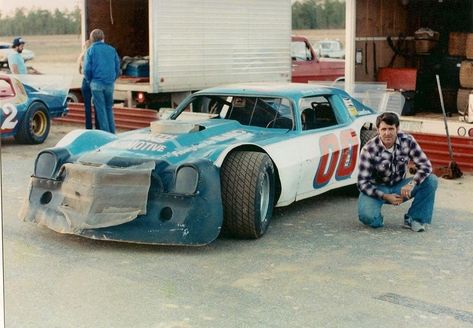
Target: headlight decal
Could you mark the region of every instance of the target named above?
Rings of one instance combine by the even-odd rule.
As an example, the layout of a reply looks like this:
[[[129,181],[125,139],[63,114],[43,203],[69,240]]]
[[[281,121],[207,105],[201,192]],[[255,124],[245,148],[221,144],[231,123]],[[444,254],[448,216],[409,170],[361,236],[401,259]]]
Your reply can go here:
[[[196,193],[199,179],[199,173],[196,167],[192,165],[183,165],[177,169],[173,192],[176,193],[191,195]]]
[[[40,152],[37,157],[35,163],[34,176],[42,178],[54,179],[59,169],[66,161],[70,157],[70,153],[64,148],[55,148],[53,149],[47,149]]]

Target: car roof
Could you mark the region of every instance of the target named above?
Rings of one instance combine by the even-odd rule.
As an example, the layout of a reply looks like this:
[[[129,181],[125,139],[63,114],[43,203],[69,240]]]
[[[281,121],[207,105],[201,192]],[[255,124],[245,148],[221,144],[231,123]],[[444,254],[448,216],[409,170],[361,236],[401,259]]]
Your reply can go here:
[[[316,95],[327,94],[338,94],[347,95],[343,90],[316,84],[296,83],[240,83],[238,84],[233,84],[209,88],[198,92],[195,94],[214,94],[237,95],[262,96],[267,96],[291,98],[298,98]]]

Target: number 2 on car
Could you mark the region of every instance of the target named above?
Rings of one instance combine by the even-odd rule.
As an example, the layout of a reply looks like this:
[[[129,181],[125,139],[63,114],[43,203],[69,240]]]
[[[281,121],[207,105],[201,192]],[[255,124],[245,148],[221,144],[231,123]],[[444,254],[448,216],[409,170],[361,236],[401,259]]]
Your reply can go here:
[[[10,131],[14,129],[18,122],[17,118],[16,120],[17,114],[17,110],[16,106],[10,103],[9,103],[2,105],[2,121],[1,128],[2,132],[6,132]]]

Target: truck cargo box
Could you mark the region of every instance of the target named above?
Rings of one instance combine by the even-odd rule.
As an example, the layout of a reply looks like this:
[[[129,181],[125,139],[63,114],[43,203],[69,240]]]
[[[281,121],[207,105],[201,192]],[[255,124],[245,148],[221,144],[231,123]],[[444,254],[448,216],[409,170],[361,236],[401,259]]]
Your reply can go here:
[[[127,83],[127,79],[116,82],[116,91],[141,91],[151,93],[187,92],[227,83],[247,82],[290,81],[291,75],[290,43],[291,39],[291,2],[286,0],[128,0],[100,1],[84,0],[82,35],[87,36],[95,28],[101,28],[105,34],[105,41],[115,47],[121,57],[149,56],[149,84]]]

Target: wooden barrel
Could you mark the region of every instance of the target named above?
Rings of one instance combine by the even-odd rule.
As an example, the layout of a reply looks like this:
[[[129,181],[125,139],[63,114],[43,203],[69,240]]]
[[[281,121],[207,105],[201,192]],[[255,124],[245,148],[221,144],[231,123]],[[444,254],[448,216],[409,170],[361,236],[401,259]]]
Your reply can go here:
[[[465,57],[466,55],[466,47],[467,33],[459,32],[450,32],[449,37],[448,52],[450,56],[460,56]]]
[[[457,109],[459,113],[459,114],[464,115],[468,111],[469,97],[470,94],[473,93],[473,89],[459,89],[457,95]]]
[[[467,38],[466,36],[465,53],[466,57],[473,60],[473,33],[468,33]]]
[[[473,60],[465,60],[461,62],[460,73],[460,86],[463,88],[469,89],[473,89]]]

